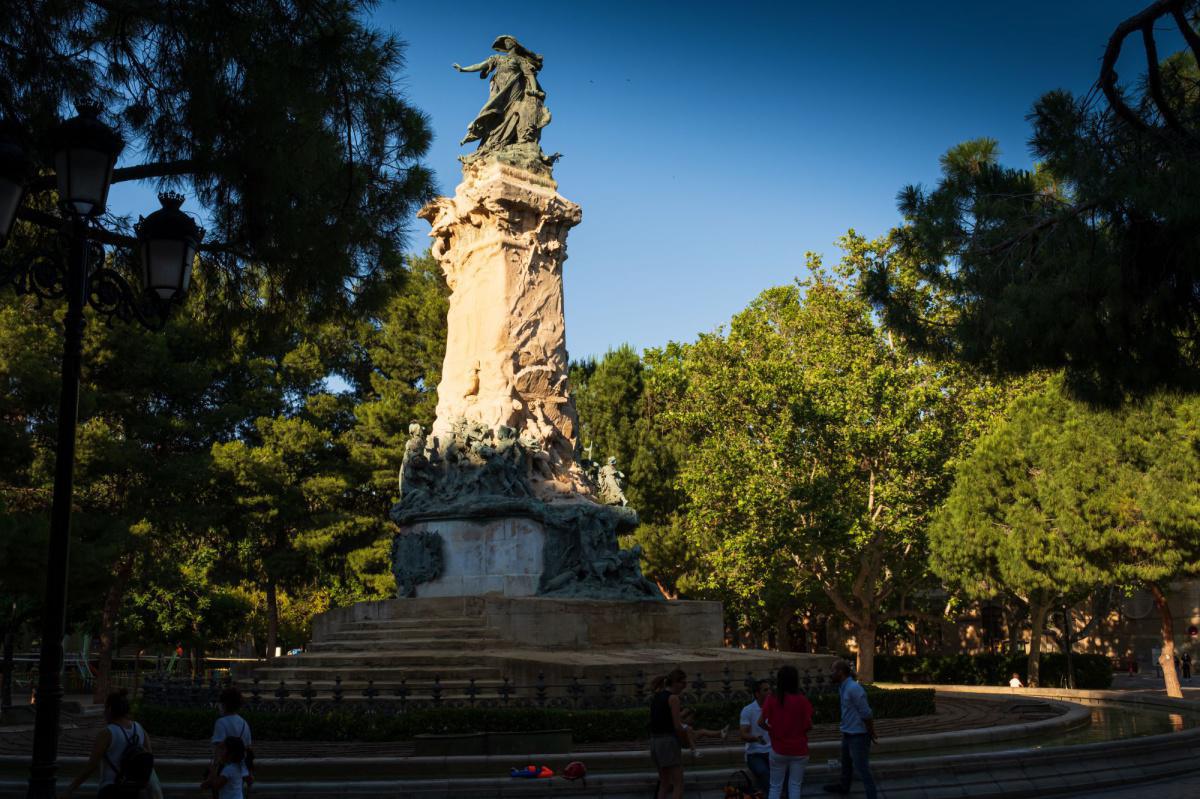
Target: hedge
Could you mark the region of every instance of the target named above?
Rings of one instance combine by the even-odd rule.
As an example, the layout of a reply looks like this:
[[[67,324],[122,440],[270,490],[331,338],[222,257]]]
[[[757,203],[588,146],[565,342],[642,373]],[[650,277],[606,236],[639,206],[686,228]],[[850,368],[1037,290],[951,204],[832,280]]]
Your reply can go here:
[[[348,707],[325,712],[242,710],[257,740],[352,741],[403,741],[420,734],[461,734],[477,732],[521,732],[554,729],[571,729],[575,743],[594,743],[643,739],[647,736],[648,708],[576,710],[572,709],[516,707],[452,707],[412,709],[400,714],[367,712],[365,708]],[[138,720],[151,734],[191,739],[209,739],[216,713],[207,708],[183,708],[141,704],[135,709]],[[930,689],[883,689],[868,686],[869,700],[876,718],[900,718],[934,713],[934,692]],[[723,701],[690,705],[698,727],[718,729],[726,725],[736,726],[743,701]],[[837,694],[827,693],[814,697],[814,723],[838,722],[840,715]]]
[[[904,655],[877,655],[875,659],[875,679],[881,682],[919,681],[940,684],[973,685],[1006,685],[1014,672],[1019,674],[1023,683],[1027,683],[1027,656],[1021,654],[1003,655],[982,654],[976,655],[926,656]],[[1072,661],[1076,687],[1082,689],[1106,689],[1111,686],[1112,674],[1111,662],[1106,656],[1090,654],[1072,654]],[[1043,653],[1040,657],[1041,686],[1066,687],[1067,659],[1064,653]]]

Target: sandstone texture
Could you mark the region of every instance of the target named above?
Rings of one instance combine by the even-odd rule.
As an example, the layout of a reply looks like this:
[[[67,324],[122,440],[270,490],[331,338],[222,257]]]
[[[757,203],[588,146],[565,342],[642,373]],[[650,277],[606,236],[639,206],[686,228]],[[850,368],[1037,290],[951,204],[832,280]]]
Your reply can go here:
[[[464,178],[453,197],[437,198],[418,214],[431,224],[432,253],[442,267],[450,289],[447,349],[438,393],[437,420],[430,435],[435,439],[449,439],[452,425],[464,419],[494,430],[502,425],[516,430],[520,439],[538,443],[547,456],[547,468],[534,477],[537,496],[548,501],[590,494],[589,485],[574,459],[578,420],[568,389],[568,358],[565,341],[562,272],[568,230],[581,221],[581,207],[559,196],[554,180],[492,159],[465,164]]]

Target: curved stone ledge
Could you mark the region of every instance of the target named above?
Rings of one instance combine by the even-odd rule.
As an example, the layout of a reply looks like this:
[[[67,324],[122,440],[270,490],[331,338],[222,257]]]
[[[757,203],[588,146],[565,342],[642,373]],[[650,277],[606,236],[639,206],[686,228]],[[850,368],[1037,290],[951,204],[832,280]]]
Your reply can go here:
[[[1040,734],[1057,725],[1068,729],[1088,705],[1102,703],[1200,714],[1200,702],[1107,691],[1070,691],[1063,689],[1012,689],[957,686],[930,686],[942,693],[1030,697],[1077,705],[1066,717],[995,728],[908,737],[893,750],[881,746],[872,767],[889,799],[923,799],[964,796],[998,799],[1092,791],[1156,780],[1191,771],[1200,753],[1200,728],[1124,740],[1035,749],[1025,748],[922,757],[903,757],[903,751],[1002,740],[1006,738],[973,738],[974,733]],[[260,768],[295,774],[288,782],[266,780],[256,783],[255,796],[264,799],[304,796],[372,797],[386,795],[430,799],[471,799],[565,795],[633,799],[649,795],[655,780],[643,751],[561,755],[419,758],[279,758],[260,761]],[[717,795],[730,773],[730,750],[704,750],[704,758],[687,763],[688,795]],[[524,782],[502,776],[513,763],[543,762],[559,770],[569,759],[584,759],[591,771],[586,788],[560,779]],[[167,775],[166,797],[194,795],[192,781],[174,783],[175,775],[190,774],[202,763],[198,758],[163,758],[158,764]],[[835,741],[814,743],[805,783],[818,784],[833,777],[823,760],[834,754]],[[0,758],[0,768],[9,778],[0,781],[0,797],[24,796],[25,784],[12,769],[25,766],[25,758]],[[401,760],[409,766],[455,778],[386,778]],[[67,772],[82,764],[83,757],[60,759]],[[463,774],[477,768],[497,775],[473,777]],[[357,774],[363,779],[345,780],[347,773]]]

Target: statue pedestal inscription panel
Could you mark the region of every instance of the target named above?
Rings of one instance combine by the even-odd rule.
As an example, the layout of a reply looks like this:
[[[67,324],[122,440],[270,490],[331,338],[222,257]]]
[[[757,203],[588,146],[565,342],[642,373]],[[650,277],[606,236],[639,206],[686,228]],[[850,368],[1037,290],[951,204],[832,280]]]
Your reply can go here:
[[[442,520],[413,524],[406,532],[418,534],[435,533],[441,537],[444,549],[440,577],[415,585],[415,597],[420,598],[495,595],[510,597],[525,597],[537,594],[543,567],[544,527],[536,521],[522,518],[504,518],[478,521]]]

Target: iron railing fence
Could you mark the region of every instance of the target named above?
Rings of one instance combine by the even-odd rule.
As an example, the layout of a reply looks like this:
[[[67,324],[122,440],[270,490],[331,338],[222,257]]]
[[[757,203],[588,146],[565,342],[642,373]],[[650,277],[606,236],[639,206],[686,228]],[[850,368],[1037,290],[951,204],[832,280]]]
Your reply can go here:
[[[152,705],[186,708],[215,708],[224,687],[235,684],[242,693],[245,706],[256,711],[317,713],[344,710],[390,713],[440,707],[606,709],[636,708],[645,706],[651,697],[651,684],[645,673],[639,670],[631,681],[617,681],[608,676],[597,682],[574,677],[568,682],[549,682],[541,672],[533,683],[516,682],[507,677],[480,682],[473,678],[447,685],[437,675],[431,680],[390,682],[380,685],[369,679],[364,687],[344,688],[341,676],[336,676],[331,685],[314,685],[312,680],[265,682],[258,678],[237,681],[210,677],[207,681],[151,675],[142,679],[141,700]],[[764,678],[774,685],[773,676],[748,673],[737,679],[727,666],[718,680],[707,680],[698,672],[682,696],[688,704],[716,702],[751,701],[754,685]],[[824,670],[801,669],[801,687],[809,696],[837,691]]]

